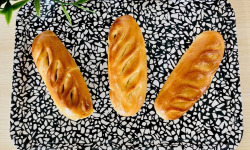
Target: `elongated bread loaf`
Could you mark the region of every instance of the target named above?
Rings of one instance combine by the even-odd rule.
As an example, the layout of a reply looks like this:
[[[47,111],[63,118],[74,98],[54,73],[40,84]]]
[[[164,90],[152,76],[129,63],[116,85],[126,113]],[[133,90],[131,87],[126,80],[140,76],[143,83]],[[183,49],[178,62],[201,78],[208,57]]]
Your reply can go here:
[[[92,102],[89,91],[82,75],[78,67],[68,51],[63,44],[55,34],[51,31],[45,31],[34,38],[32,49],[32,53],[33,59],[37,67],[39,72],[49,91],[53,100],[61,113],[70,119],[75,120],[84,118],[92,114],[93,110]]]
[[[200,98],[210,86],[212,79],[215,73],[218,68],[223,57],[224,51],[224,41],[222,37],[218,32],[212,31],[207,31],[200,34],[183,56],[175,68],[172,72],[163,86],[160,92],[155,101],[155,108],[160,117],[167,120],[167,119],[171,120],[178,119],[192,107],[196,101],[200,99]]]
[[[132,16],[126,15],[116,19],[110,29],[108,41],[109,45],[108,54],[108,69],[110,88],[110,96],[111,102],[118,114],[125,116],[131,116],[135,114],[139,111],[145,100],[147,85],[147,67],[146,52],[144,40],[142,33],[138,25]]]

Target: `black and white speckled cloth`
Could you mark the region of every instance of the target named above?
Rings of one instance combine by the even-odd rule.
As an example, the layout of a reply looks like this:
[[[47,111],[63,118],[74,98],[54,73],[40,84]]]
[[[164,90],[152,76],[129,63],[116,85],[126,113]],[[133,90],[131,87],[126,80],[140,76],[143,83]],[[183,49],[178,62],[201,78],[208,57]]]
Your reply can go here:
[[[238,53],[235,18],[234,12],[230,4],[225,0],[205,0],[201,1],[195,0],[114,0],[92,0],[82,5],[97,12],[96,14],[86,12],[72,6],[66,6],[73,21],[73,26],[71,27],[58,4],[48,0],[41,2],[41,18],[37,18],[33,0],[19,10],[17,17],[16,26],[12,90],[10,132],[11,137],[18,149],[130,149],[184,149],[188,150],[197,149],[203,150],[208,149],[235,149],[240,142],[243,132],[243,121],[239,72]],[[215,30],[221,33],[225,41],[226,50],[222,62],[213,79],[210,88],[194,106],[180,119],[173,121],[165,121],[158,116],[154,109],[154,100],[169,75],[197,35],[206,30]],[[129,14],[133,16],[139,25],[145,38],[147,52],[148,74],[147,94],[145,102],[139,112],[134,117],[121,117],[114,110],[109,99],[109,89],[107,63],[108,35],[111,24],[118,16]],[[56,33],[74,58],[82,73],[90,91],[93,102],[94,112],[90,117],[74,122],[60,114],[38,72],[31,55],[32,42],[35,36],[46,30],[50,30]]]

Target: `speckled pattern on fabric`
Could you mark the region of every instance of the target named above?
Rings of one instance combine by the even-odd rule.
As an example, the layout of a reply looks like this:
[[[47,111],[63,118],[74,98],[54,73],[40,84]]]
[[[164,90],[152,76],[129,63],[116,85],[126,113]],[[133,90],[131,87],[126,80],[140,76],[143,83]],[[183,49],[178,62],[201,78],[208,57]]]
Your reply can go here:
[[[239,75],[238,50],[236,33],[235,14],[230,4],[225,0],[205,0],[201,1],[195,0],[149,0],[92,0],[82,5],[97,12],[93,14],[72,6],[66,6],[74,24],[71,28],[59,4],[49,1],[41,2],[41,18],[37,18],[34,6],[34,1],[29,2],[18,11],[16,26],[12,91],[10,133],[15,145],[20,149],[100,149],[201,149],[235,149],[242,137],[243,131],[243,121]],[[107,63],[108,35],[111,24],[118,16],[131,14],[140,26],[146,42],[148,69],[148,79],[146,100],[139,112],[134,117],[121,117],[114,110],[109,98],[109,88]],[[164,83],[182,56],[197,36],[205,30],[215,30],[221,33],[225,41],[225,53],[220,66],[216,73],[208,90],[184,116],[177,120],[171,121],[165,121],[158,116],[154,109],[154,101]],[[32,42],[35,36],[46,30],[50,30],[56,33],[74,58],[82,73],[90,91],[93,102],[94,112],[90,117],[74,122],[60,114],[38,72],[31,55]]]

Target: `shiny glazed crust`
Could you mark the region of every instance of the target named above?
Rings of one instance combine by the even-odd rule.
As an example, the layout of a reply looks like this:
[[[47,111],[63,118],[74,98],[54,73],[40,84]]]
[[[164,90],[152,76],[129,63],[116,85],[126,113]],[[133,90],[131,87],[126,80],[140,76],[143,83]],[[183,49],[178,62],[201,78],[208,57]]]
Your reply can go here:
[[[223,57],[224,51],[224,41],[222,37],[218,32],[212,31],[206,31],[199,35],[186,52],[181,59],[166,81],[161,90],[155,101],[155,109],[159,116],[166,120],[171,120],[178,119],[186,113],[205,92],[209,87],[211,83],[213,77],[215,73],[218,68]]]
[[[138,25],[132,16],[126,15],[116,19],[111,27],[109,34],[108,41],[109,45],[108,54],[108,69],[110,88],[110,98],[113,106],[117,113],[123,116],[131,116],[135,114],[139,111],[145,100],[147,85],[147,65],[145,44],[143,36],[141,31]]]
[[[51,96],[60,112],[68,118],[74,120],[81,119],[86,117],[92,114],[93,110],[92,102],[89,91],[82,75],[78,67],[68,51],[58,37],[51,31],[44,31],[34,38],[32,49],[32,53],[33,59],[43,80],[45,83],[51,95]]]

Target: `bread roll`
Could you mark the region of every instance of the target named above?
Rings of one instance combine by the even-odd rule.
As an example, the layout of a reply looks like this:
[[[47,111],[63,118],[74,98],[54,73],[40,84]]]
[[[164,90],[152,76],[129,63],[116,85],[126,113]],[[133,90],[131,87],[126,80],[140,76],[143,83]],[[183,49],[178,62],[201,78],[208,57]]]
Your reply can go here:
[[[183,56],[175,68],[172,72],[163,86],[160,92],[155,101],[155,108],[160,117],[166,120],[172,120],[180,118],[182,115],[186,113],[205,92],[209,87],[211,83],[213,77],[215,73],[218,68],[223,57],[224,51],[224,42],[222,36],[218,32],[212,31],[207,31],[200,34]]]
[[[92,102],[89,91],[82,75],[78,67],[68,51],[63,44],[55,34],[51,31],[45,31],[34,38],[32,46],[32,53],[33,59],[41,76],[47,87],[49,91],[54,102],[61,113],[70,119],[75,120],[84,118],[92,114],[93,110]]]
[[[142,33],[138,25],[132,16],[126,15],[116,19],[111,27],[109,34],[108,41],[109,45],[108,54],[108,70],[110,89],[110,96],[111,102],[118,114],[125,116],[131,116],[135,114],[139,111],[145,100],[147,85],[147,67],[146,52],[144,40]]]

